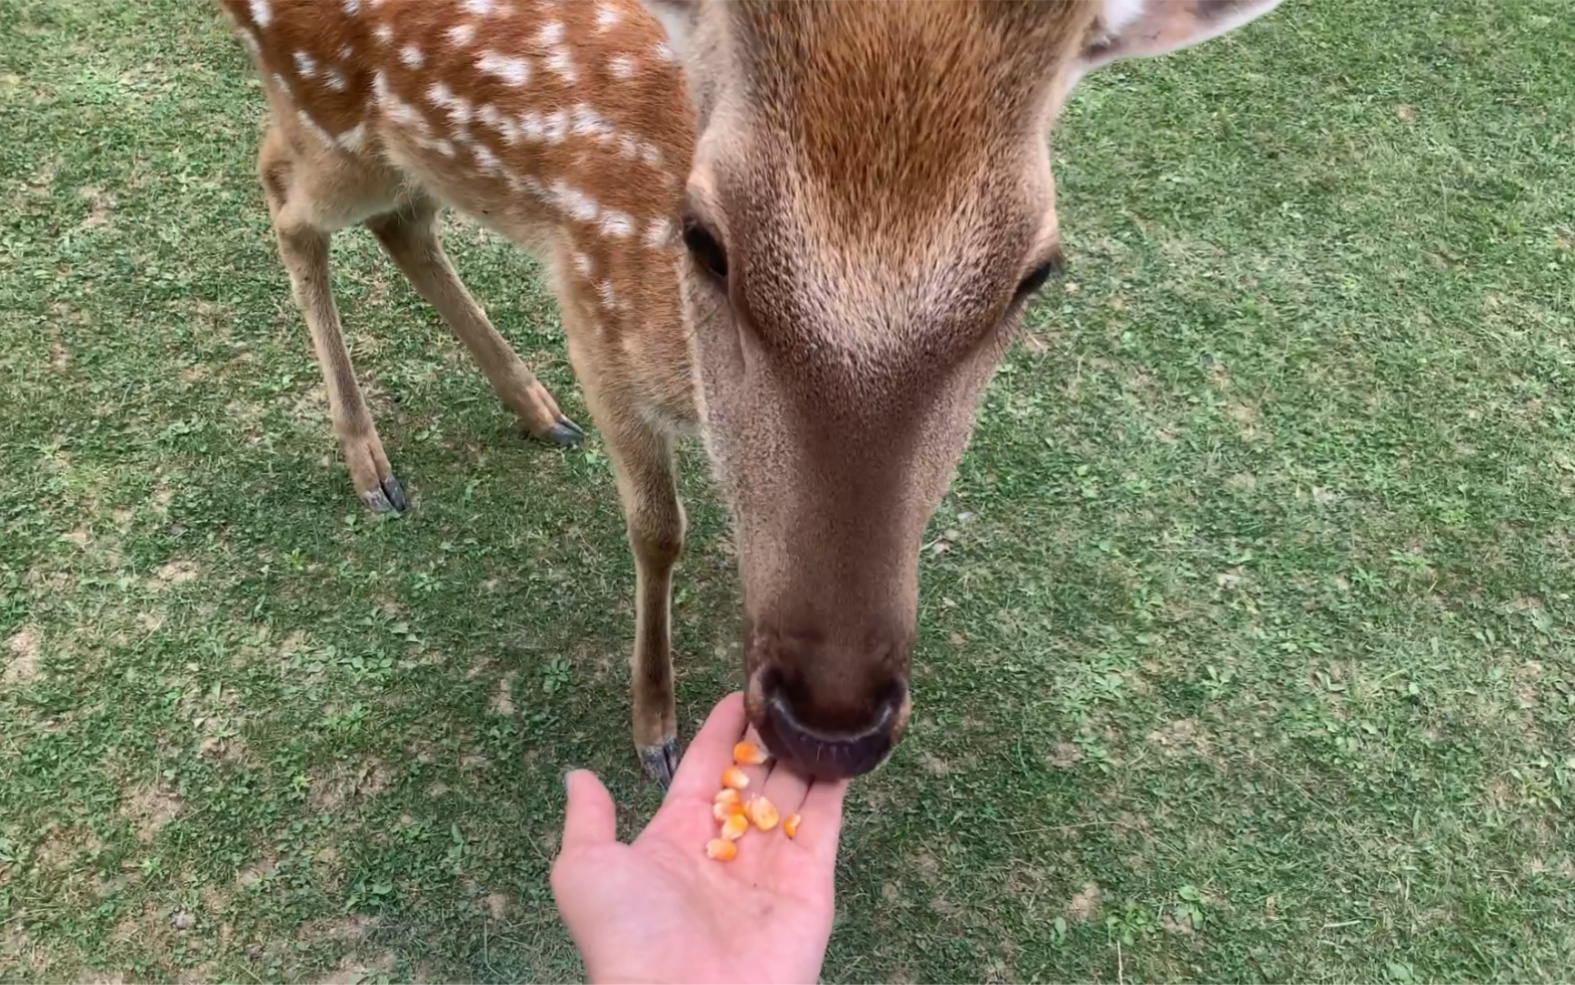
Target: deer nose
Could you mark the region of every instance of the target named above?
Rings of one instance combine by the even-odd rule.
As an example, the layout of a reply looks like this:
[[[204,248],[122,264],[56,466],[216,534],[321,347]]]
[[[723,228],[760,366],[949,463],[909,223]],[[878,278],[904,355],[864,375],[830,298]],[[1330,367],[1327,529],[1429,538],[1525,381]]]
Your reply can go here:
[[[901,736],[909,711],[909,694],[905,680],[893,679],[876,689],[869,699],[849,705],[844,694],[830,707],[816,699],[814,690],[791,682],[775,669],[762,669],[753,683],[764,710],[755,723],[770,753],[813,778],[832,780],[857,777],[874,769],[887,758]]]

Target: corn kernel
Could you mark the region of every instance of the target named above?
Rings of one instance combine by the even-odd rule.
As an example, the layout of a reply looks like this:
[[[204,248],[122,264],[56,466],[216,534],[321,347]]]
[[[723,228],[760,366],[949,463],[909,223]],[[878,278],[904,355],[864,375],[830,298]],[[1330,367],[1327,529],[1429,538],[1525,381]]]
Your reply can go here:
[[[719,801],[713,805],[713,815],[716,820],[725,822],[731,817],[745,815],[745,808],[741,801],[735,800],[731,801]]]
[[[722,837],[730,841],[735,841],[742,837],[749,830],[751,820],[742,813],[731,815],[724,820],[721,829]]]
[[[749,817],[760,830],[769,831],[777,825],[780,817],[778,810],[763,795],[754,799],[745,804]]]
[[[745,740],[735,744],[733,752],[734,761],[738,765],[759,765],[765,763],[769,758],[766,752],[759,746],[752,742]]]
[[[733,860],[737,853],[737,846],[735,842],[724,839],[718,838],[707,842],[706,853],[709,858],[724,862]]]
[[[800,815],[795,813],[791,815],[782,822],[782,829],[789,839],[796,839],[796,834],[801,820]]]
[[[724,786],[714,797],[714,802],[719,804],[726,803],[736,803],[741,804],[741,797],[738,791]]]
[[[750,782],[748,776],[736,766],[729,766],[722,774],[722,786],[736,790],[746,789]]]

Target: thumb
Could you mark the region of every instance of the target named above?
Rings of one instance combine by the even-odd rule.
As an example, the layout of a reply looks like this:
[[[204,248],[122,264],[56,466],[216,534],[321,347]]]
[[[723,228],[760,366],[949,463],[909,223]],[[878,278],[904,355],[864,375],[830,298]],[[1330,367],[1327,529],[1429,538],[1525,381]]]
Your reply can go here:
[[[598,778],[588,770],[573,770],[566,776],[567,802],[561,852],[613,842],[616,836],[616,819],[614,803],[611,796]]]

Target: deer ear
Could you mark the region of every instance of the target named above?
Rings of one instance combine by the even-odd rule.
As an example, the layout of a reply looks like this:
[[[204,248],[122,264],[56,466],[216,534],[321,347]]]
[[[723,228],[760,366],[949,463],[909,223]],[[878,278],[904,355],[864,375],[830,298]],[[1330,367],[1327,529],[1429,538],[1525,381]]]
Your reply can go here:
[[[646,9],[656,18],[666,34],[670,46],[681,62],[685,59],[692,49],[692,42],[697,29],[700,0],[641,0]]]
[[[1125,58],[1157,56],[1197,44],[1236,29],[1272,10],[1282,0],[1103,0],[1103,7],[1094,31],[1082,53],[1080,68],[1085,71]]]

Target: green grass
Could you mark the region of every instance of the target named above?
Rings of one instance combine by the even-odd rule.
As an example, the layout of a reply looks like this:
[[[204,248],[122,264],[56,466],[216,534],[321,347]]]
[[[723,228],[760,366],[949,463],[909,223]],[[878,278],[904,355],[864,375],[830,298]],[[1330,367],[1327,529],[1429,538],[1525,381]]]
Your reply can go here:
[[[924,562],[914,725],[894,760],[852,793],[827,980],[1034,980],[1569,981],[1575,967],[1575,313],[1575,19],[1538,0],[1294,0],[1244,32],[1172,58],[1114,67],[1085,82],[1054,141],[1070,269],[998,376]],[[242,52],[205,3],[12,0],[0,5],[0,783],[0,978],[561,980],[581,974],[547,892],[566,767],[592,766],[611,783],[632,829],[656,806],[627,741],[632,569],[602,445],[566,454],[521,441],[473,365],[362,233],[335,241],[337,285],[355,356],[388,449],[419,507],[396,522],[367,517],[354,500],[328,426],[318,373],[275,255],[252,168],[262,105]],[[680,704],[687,731],[739,677],[735,582],[721,516],[694,453],[686,482],[693,526],[675,610]],[[585,417],[536,265],[457,219],[449,234],[462,274],[573,416]]]

